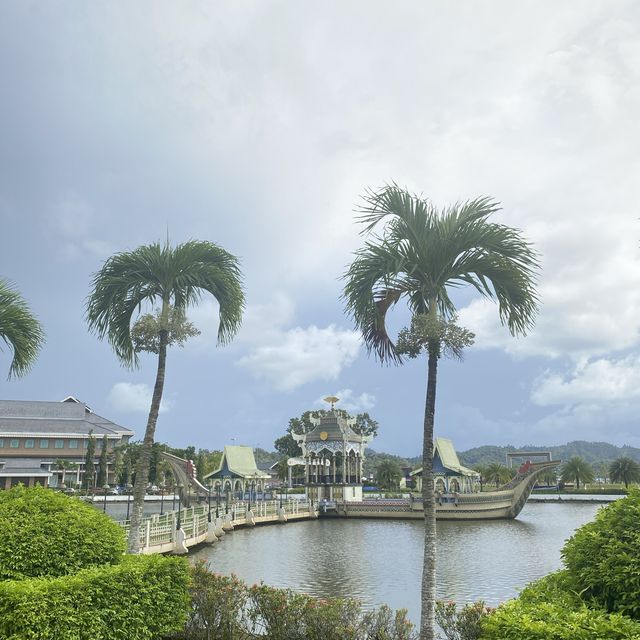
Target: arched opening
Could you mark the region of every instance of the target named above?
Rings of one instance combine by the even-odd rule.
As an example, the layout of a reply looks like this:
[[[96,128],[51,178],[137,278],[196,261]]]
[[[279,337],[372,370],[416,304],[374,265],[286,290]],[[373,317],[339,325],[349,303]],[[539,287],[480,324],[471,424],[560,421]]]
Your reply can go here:
[[[435,483],[435,491],[437,492],[444,493],[446,492],[446,488],[444,480],[442,478],[438,478]]]
[[[458,480],[454,478],[452,478],[449,484],[449,488],[450,492],[460,492],[460,485]]]

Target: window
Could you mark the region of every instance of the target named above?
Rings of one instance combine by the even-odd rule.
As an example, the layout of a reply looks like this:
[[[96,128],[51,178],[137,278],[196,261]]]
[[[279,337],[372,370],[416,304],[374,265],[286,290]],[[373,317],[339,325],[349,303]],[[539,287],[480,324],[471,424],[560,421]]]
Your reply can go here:
[[[40,441],[40,445],[39,445],[41,449],[45,449],[49,448],[49,440],[47,439],[41,439]]]
[[[17,439],[11,439],[10,442],[10,448],[19,448],[19,440]]]
[[[54,445],[56,449],[60,449],[64,448],[64,440],[60,439],[56,439],[55,441],[55,445]]]
[[[78,447],[78,440],[76,439],[70,439],[69,442],[69,448],[77,449]]]
[[[4,448],[4,439],[0,439],[0,448]]]
[[[34,448],[35,444],[35,443],[34,439],[26,439],[24,445],[25,448]]]

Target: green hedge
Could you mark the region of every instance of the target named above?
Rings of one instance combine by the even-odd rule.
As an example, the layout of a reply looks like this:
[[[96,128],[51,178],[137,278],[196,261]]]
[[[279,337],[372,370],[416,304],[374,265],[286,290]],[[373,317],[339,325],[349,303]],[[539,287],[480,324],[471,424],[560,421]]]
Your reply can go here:
[[[40,487],[28,488],[20,485],[8,491],[0,491],[0,520],[2,524],[0,539],[0,580],[44,576],[60,576],[74,573],[83,568],[119,562],[125,550],[125,541],[123,530],[107,516],[88,504],[49,489]]]
[[[640,621],[640,492],[634,488],[627,497],[610,504],[598,512],[595,520],[581,527],[566,543],[562,553],[564,562],[574,582],[574,589],[582,594],[583,599],[594,601],[608,611],[622,613]]]
[[[86,569],[69,576],[0,582],[0,640],[150,640],[183,628],[189,606],[188,585],[188,565],[183,559],[158,556],[126,556],[120,565]]]
[[[482,621],[481,640],[640,640],[640,623],[620,614],[608,612],[600,608],[589,606],[575,589],[575,583],[570,571],[561,570],[531,584],[523,590],[518,599],[512,600],[500,606]]]

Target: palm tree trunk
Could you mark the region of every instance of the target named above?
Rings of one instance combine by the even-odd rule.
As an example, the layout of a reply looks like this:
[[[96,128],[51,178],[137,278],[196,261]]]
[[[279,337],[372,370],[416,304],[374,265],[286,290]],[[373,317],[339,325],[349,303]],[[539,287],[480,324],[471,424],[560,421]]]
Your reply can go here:
[[[151,457],[157,420],[164,387],[168,334],[168,330],[159,330],[159,347],[157,372],[153,395],[144,438],[136,468],[136,477],[134,487],[128,546],[128,552],[133,554],[140,553],[140,531]]]
[[[424,417],[422,475],[423,479],[422,494],[425,524],[424,537],[424,552],[421,594],[421,613],[420,640],[435,640],[435,598],[436,576],[436,531],[433,468],[433,441],[438,355],[439,351],[438,346],[430,343],[428,361],[428,377]]]

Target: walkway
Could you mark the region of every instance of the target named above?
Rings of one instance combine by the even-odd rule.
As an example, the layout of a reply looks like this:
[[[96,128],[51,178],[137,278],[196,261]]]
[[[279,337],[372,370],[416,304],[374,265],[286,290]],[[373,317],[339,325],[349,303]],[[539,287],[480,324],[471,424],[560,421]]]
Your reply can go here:
[[[317,518],[317,510],[307,502],[290,499],[281,503],[277,500],[252,502],[250,511],[246,502],[239,502],[232,505],[230,512],[226,515],[221,508],[217,517],[213,506],[210,519],[208,505],[201,505],[170,512],[161,515],[155,514],[143,520],[140,534],[141,554],[166,553],[184,554],[188,552],[188,548],[204,543],[214,543],[222,536],[230,533],[237,527],[254,526],[260,524],[285,523],[289,521]],[[128,537],[130,520],[118,522]],[[180,527],[178,530],[178,517],[180,517]]]

